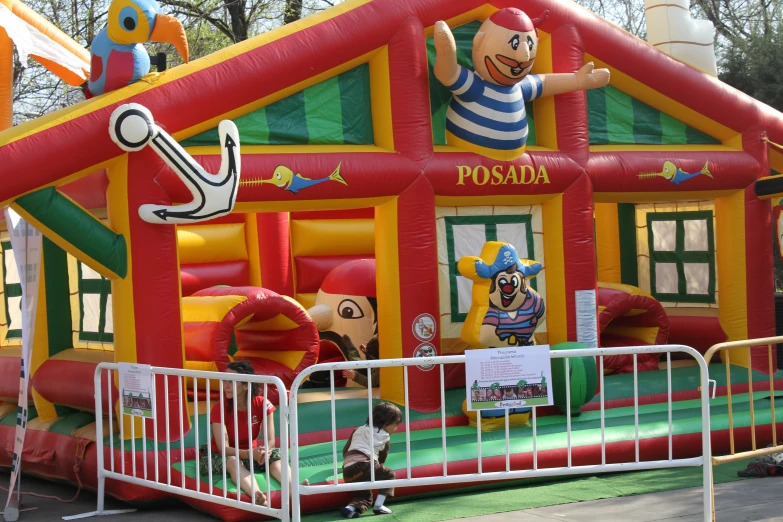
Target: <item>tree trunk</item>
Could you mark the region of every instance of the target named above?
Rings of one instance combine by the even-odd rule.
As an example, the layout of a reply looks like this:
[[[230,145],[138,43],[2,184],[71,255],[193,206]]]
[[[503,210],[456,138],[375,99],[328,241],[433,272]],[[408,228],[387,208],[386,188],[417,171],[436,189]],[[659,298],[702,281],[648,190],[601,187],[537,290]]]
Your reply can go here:
[[[301,19],[302,13],[302,0],[286,0],[286,7],[284,17],[284,24],[288,24],[296,21]]]
[[[246,7],[245,0],[223,0],[230,17],[232,33],[232,38],[235,43],[249,39],[248,38],[248,22],[246,16]]]

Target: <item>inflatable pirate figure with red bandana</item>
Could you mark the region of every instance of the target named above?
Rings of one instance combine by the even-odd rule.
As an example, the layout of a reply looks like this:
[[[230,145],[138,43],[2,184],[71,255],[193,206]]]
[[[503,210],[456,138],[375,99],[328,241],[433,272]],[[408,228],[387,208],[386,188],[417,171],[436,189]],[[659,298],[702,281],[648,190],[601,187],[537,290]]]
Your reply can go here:
[[[374,259],[361,259],[343,263],[329,272],[321,285],[313,307],[308,312],[317,326],[321,340],[320,346],[319,363],[358,360],[377,357],[367,351],[367,347],[377,334],[376,264]],[[327,387],[329,382],[323,380],[330,372],[318,372],[311,377],[312,383]],[[336,373],[335,384],[340,387],[345,386],[347,380]],[[360,374],[365,375],[367,370],[359,370]]]
[[[436,23],[434,29],[434,41],[436,52],[434,76],[454,94],[446,115],[446,139],[448,144],[498,160],[512,160],[524,154],[528,133],[525,103],[541,97],[576,91],[603,87],[609,83],[610,74],[608,69],[593,69],[593,63],[586,64],[575,73],[559,74],[530,74],[539,49],[538,28],[547,19],[548,11],[532,20],[520,9],[506,8],[497,11],[484,21],[473,40],[472,56],[474,72],[458,64],[456,42],[447,24],[442,21]]]
[[[473,281],[472,304],[461,332],[461,339],[473,347],[496,347],[533,345],[532,337],[545,312],[544,301],[538,293],[527,285],[525,281],[540,273],[542,264],[529,260],[521,260],[512,244],[492,241],[485,244],[480,257],[466,256],[459,260],[458,267],[459,273]]]

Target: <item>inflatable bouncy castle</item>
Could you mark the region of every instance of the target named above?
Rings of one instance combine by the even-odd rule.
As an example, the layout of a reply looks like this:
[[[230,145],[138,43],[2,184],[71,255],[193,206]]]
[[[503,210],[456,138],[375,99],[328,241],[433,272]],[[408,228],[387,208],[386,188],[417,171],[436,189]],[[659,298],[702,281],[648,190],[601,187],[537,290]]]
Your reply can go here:
[[[524,281],[546,305],[527,342],[564,350],[580,346],[578,317],[586,315],[601,347],[682,343],[703,351],[718,342],[770,336],[774,334],[772,204],[782,198],[783,151],[769,143],[783,143],[783,115],[567,1],[529,0],[524,19],[510,0],[350,0],[325,11],[134,83],[134,74],[114,89],[42,118],[0,132],[0,206],[9,206],[44,235],[30,374],[29,420],[22,461],[25,471],[95,487],[97,442],[109,435],[96,431],[92,379],[98,362],[130,362],[171,368],[222,370],[230,360],[248,360],[259,373],[278,376],[287,384],[313,363],[347,357],[340,346],[323,342],[361,314],[355,348],[377,333],[380,358],[462,354],[470,346],[461,335],[470,315],[473,279],[459,268],[461,258],[479,255],[487,242],[509,244],[536,272]],[[442,381],[431,366],[411,366],[408,373],[413,473],[423,476],[442,466],[431,446],[441,440],[441,418],[449,435],[449,472],[476,470],[475,430],[462,410],[466,379],[458,364],[449,366]],[[633,373],[645,395],[640,402],[641,459],[650,461],[668,454],[665,356],[604,359],[608,449],[620,459],[633,454],[626,407],[633,406]],[[0,466],[10,466],[14,437],[21,338],[21,286],[6,225],[1,232],[0,362]],[[301,475],[315,485],[333,478],[328,388],[301,405]],[[568,386],[582,416],[572,418],[574,464],[600,462],[601,438],[595,429],[597,365],[593,359],[581,363]],[[191,404],[155,421],[172,442],[182,442],[184,459],[156,463],[166,474],[196,488],[194,434],[207,435],[206,413]],[[698,367],[672,360],[672,387],[679,406],[674,441],[677,454],[693,456],[699,448]],[[539,467],[565,463],[565,416],[554,406],[537,410],[548,422],[538,430]],[[337,389],[338,445],[366,418],[367,390]],[[778,370],[765,351],[749,350],[731,357],[732,367],[763,381]],[[529,430],[522,418],[512,431],[511,460],[515,470],[532,466]],[[401,368],[383,368],[375,399],[405,402]],[[504,436],[486,433],[483,470],[506,469]],[[473,45],[484,23],[496,34],[522,35],[492,56]],[[122,500],[147,500],[168,494],[109,480],[106,491]],[[728,419],[719,408],[712,418],[714,452],[728,447]],[[211,182],[225,204],[206,212],[195,196]],[[305,497],[305,511],[331,507],[345,499],[340,495]],[[372,277],[329,277],[348,263],[375,268]],[[226,519],[240,519],[249,513],[201,502],[199,506]],[[147,122],[140,134],[125,134],[125,109]],[[552,386],[565,398],[566,369],[555,368]],[[189,182],[162,150],[175,151],[192,175]],[[394,448],[388,464],[403,475],[407,459]],[[157,390],[154,404],[175,406],[175,394]],[[722,365],[715,365],[718,394],[725,395]],[[198,395],[185,379],[183,394],[191,401]],[[734,426],[751,422],[735,408]],[[136,148],[128,136],[150,141],[148,147]],[[749,430],[734,443],[749,448]],[[756,404],[756,423],[766,407]]]

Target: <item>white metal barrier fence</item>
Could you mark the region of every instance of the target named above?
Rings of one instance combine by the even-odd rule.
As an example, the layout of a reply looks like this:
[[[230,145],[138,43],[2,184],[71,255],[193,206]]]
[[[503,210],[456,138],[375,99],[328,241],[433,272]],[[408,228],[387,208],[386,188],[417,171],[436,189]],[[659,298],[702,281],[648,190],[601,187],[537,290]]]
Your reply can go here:
[[[477,417],[478,473],[448,475],[447,465],[446,412],[444,365],[465,364],[465,356],[448,356],[319,364],[304,370],[292,384],[290,398],[290,419],[292,466],[292,521],[301,521],[300,496],[370,489],[434,485],[566,475],[587,474],[695,466],[703,466],[704,491],[703,495],[704,521],[709,522],[712,505],[710,490],[711,465],[710,456],[710,429],[708,371],[704,358],[692,348],[680,345],[644,346],[643,347],[580,349],[550,352],[550,359],[565,359],[565,375],[570,375],[570,359],[587,356],[598,358],[598,369],[600,384],[601,464],[572,466],[571,396],[569,379],[565,379],[566,399],[567,466],[540,468],[538,462],[536,407],[532,411],[533,469],[512,469],[509,448],[509,415],[507,409],[505,419],[506,470],[498,472],[482,472],[481,414]],[[403,420],[405,427],[406,461],[406,479],[376,480],[372,465],[370,482],[339,483],[334,378],[334,371],[368,369],[367,398],[368,415],[372,429],[372,368],[403,367],[405,405]],[[329,371],[331,375],[331,415],[333,474],[332,484],[300,485],[299,432],[299,417],[298,394],[301,386],[308,376],[317,371]],[[408,366],[439,365],[441,386],[441,417],[443,474],[435,476],[411,478],[411,448],[410,415],[408,396]],[[635,461],[621,463],[607,463],[605,410],[604,357],[624,354],[632,355],[634,366],[634,422]],[[640,461],[639,402],[637,355],[647,353],[667,353],[668,425],[668,460]],[[698,457],[674,459],[673,434],[671,356],[674,352],[688,354],[696,361],[700,369],[700,390],[702,455]]]
[[[210,392],[216,389],[220,405],[229,399],[225,383],[230,383],[230,393],[233,397],[238,384],[247,384],[247,404],[239,408],[236,400],[230,400],[229,411],[220,407],[221,424],[225,425],[226,416],[233,414],[233,419],[238,420],[240,415],[247,415],[248,441],[252,440],[251,391],[254,384],[263,388],[261,392],[265,400],[270,386],[277,388],[279,399],[278,411],[280,420],[279,446],[281,463],[288,463],[288,399],[284,383],[277,377],[245,374],[208,372],[155,367],[151,367],[152,381],[151,406],[154,419],[126,415],[122,404],[115,410],[118,397],[113,397],[114,383],[118,383],[119,364],[101,363],[96,369],[94,378],[96,418],[98,482],[97,511],[68,519],[110,514],[103,510],[106,478],[253,512],[287,521],[290,515],[289,478],[289,466],[281,465],[280,500],[277,507],[272,507],[269,458],[271,449],[266,414],[266,402],[263,407],[264,417],[262,430],[266,481],[266,507],[256,500],[257,482],[252,479],[249,492],[250,502],[240,500],[242,492],[238,483],[235,492],[228,492],[226,474],[240,476],[241,457],[232,459],[222,451],[222,491],[213,492],[212,445],[212,431],[208,419],[206,437],[201,440],[197,425],[192,427],[195,437],[196,484],[190,488],[186,487],[185,445],[179,441],[172,450],[171,433],[172,427],[182,435],[188,422],[182,415],[188,412],[185,379],[192,380],[193,400],[191,404],[197,420],[200,402],[206,406],[207,420],[214,402]],[[233,422],[233,435],[224,429],[217,447],[233,449],[240,447],[238,422]],[[199,449],[203,443],[207,448],[207,470],[201,469]],[[159,411],[155,396],[161,386],[165,399],[163,411]],[[179,483],[172,482],[172,464],[181,464]],[[104,443],[104,413],[108,418],[108,447]],[[119,434],[119,446],[123,449],[115,459],[115,434]],[[254,476],[255,459],[249,454],[250,474]],[[103,382],[105,382],[108,408],[103,408]],[[141,458],[137,458],[137,441],[141,439]],[[199,390],[204,391],[204,398],[199,400]],[[160,434],[158,424],[166,425]],[[160,422],[159,415],[164,415],[164,422]],[[207,485],[202,484],[202,479],[208,479]],[[104,455],[108,448],[108,463]],[[129,452],[130,462],[125,461]],[[153,439],[148,440],[150,431]],[[129,444],[130,452],[125,449]],[[176,394],[176,401],[171,400]]]

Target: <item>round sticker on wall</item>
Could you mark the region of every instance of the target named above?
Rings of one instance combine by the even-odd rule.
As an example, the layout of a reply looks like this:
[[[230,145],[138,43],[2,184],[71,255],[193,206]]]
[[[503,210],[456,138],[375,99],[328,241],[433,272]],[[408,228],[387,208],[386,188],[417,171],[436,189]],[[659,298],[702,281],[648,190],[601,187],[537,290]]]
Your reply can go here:
[[[438,355],[436,349],[433,345],[425,343],[420,345],[415,349],[413,353],[413,357],[434,357]],[[436,366],[432,364],[426,364],[424,365],[418,365],[417,368],[424,371],[430,371]]]
[[[419,340],[424,342],[428,342],[432,340],[436,333],[436,325],[435,320],[432,315],[424,313],[426,314],[421,314],[414,320],[412,329],[415,337]]]

